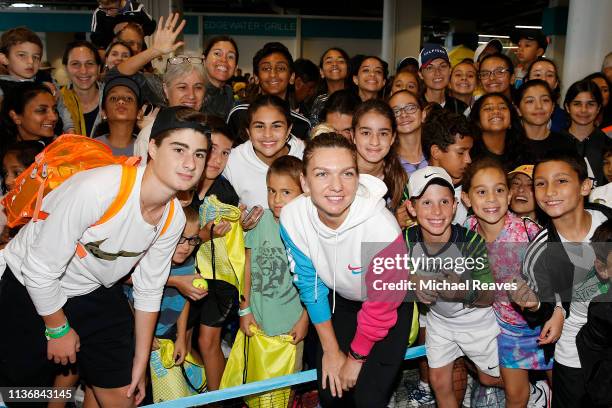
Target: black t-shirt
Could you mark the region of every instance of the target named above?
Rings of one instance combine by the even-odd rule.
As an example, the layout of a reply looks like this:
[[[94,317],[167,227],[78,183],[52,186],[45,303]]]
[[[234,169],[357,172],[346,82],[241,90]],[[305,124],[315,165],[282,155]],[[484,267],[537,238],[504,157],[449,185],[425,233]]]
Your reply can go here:
[[[599,129],[595,128],[593,132],[588,137],[581,142],[568,132],[564,132],[574,143],[577,152],[583,157],[587,159],[595,177],[596,186],[602,186],[608,183],[603,171],[603,152],[608,146],[612,145],[612,140],[604,133]]]
[[[206,193],[205,192],[205,197],[215,194],[219,200],[223,203],[235,206],[238,206],[239,202],[239,198],[235,190],[229,181],[222,176],[219,176],[213,183]],[[195,194],[192,200],[191,206],[197,211],[198,211],[204,200],[199,198],[197,194]]]
[[[96,108],[90,112],[86,113],[83,114],[84,119],[86,127],[86,134],[87,136],[91,136],[92,130],[99,111],[99,106],[96,106]]]
[[[451,96],[447,95],[445,97],[445,103],[443,108],[449,111],[453,112],[457,114],[463,115],[466,110],[468,109],[468,105],[461,101]]]
[[[551,131],[546,139],[540,140],[534,140],[526,138],[524,142],[526,149],[525,159],[530,163],[534,163],[544,156],[547,153],[551,151],[558,151],[560,150],[575,151],[574,141],[565,133],[559,133]]]
[[[523,150],[522,145],[517,142],[512,146],[507,146],[502,154],[498,154],[490,151],[481,139],[476,139],[474,145],[470,152],[470,155],[473,161],[486,157],[494,158],[502,164],[506,172],[510,172],[511,171],[520,165],[531,162],[526,159]]]

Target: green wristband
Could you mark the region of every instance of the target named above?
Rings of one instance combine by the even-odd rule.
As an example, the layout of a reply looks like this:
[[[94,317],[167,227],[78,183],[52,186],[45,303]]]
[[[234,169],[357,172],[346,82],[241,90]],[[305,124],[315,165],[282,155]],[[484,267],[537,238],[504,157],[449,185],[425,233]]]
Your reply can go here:
[[[66,327],[67,325],[68,327],[68,322],[64,323],[64,324],[58,327],[52,328],[46,327],[46,332],[53,334],[59,333],[64,331]]]
[[[58,328],[46,328],[45,333],[45,335],[48,340],[53,339],[58,339],[62,337],[67,334],[70,330],[70,326],[67,321],[66,324]]]
[[[239,309],[238,314],[241,317],[245,316],[252,313],[250,306],[244,309]]]

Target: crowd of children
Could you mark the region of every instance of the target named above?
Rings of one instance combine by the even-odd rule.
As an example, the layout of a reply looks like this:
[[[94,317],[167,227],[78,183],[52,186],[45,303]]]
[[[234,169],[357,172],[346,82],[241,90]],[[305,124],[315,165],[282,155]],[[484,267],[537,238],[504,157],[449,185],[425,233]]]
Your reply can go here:
[[[141,156],[130,177],[125,166],[101,167],[72,176],[37,204],[45,216],[22,227],[9,227],[1,215],[0,324],[8,334],[0,337],[0,386],[84,386],[86,406],[136,406],[145,399],[147,373],[162,342],[173,341],[172,359],[178,367],[193,354],[205,372],[206,384],[191,391],[222,389],[226,370],[226,344],[239,329],[248,338],[290,336],[295,358],[290,372],[316,367],[320,406],[385,407],[392,402],[406,348],[419,325],[419,343],[426,345],[426,358],[419,361],[420,380],[408,386],[408,406],[459,407],[471,397],[465,383],[502,389],[506,407],[611,407],[612,333],[609,282],[612,245],[612,107],[609,96],[612,60],[608,54],[601,71],[569,85],[562,102],[556,62],[544,56],[548,42],[541,30],[517,30],[511,37],[517,45],[516,66],[497,40],[481,45],[473,58],[453,62],[443,46],[425,43],[418,58],[405,57],[390,77],[388,63],[377,56],[349,55],[339,46],[324,51],[318,64],[294,58],[282,42],[265,43],[252,59],[254,82],[247,87],[245,98],[235,103],[231,82],[240,56],[237,44],[230,36],[209,38],[203,54],[173,54],[183,43],[178,38],[186,23],[175,13],[156,23],[135,0],[100,0],[92,22],[91,40],[69,43],[62,58],[71,84],[59,89],[53,79],[39,70],[43,46],[36,34],[23,26],[6,31],[0,38],[1,156],[3,194],[21,187],[15,181],[60,134],[73,133],[101,141],[117,156]],[[373,257],[411,257],[410,266],[374,271]],[[389,284],[400,277],[416,285],[378,295],[372,292],[376,276]],[[431,268],[417,259],[449,259],[454,266]],[[165,57],[165,73],[155,72],[150,62]],[[462,259],[480,260],[467,267],[457,262]],[[134,177],[127,192],[124,180]],[[109,217],[106,209],[120,207]]]

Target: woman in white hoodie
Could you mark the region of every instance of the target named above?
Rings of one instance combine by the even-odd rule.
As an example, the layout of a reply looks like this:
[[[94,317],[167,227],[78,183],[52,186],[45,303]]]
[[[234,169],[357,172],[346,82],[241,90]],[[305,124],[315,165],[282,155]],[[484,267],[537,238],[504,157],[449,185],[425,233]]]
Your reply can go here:
[[[383,198],[387,190],[384,182],[374,176],[358,174],[356,149],[347,139],[335,133],[324,133],[309,141],[304,153],[303,172],[301,179],[304,194],[285,206],[281,214],[281,236],[286,246],[292,270],[296,275],[294,281],[320,339],[317,355],[317,367],[319,382],[319,397],[324,408],[338,404],[363,407],[386,407],[392,391],[392,386],[403,360],[411,325],[412,303],[402,303],[406,294],[406,290],[388,291],[379,290],[382,282],[397,281],[408,278],[408,272],[398,267],[376,270],[376,259],[370,260],[375,253],[377,259],[394,257],[407,253],[400,229],[393,215],[387,210]]]
[[[265,209],[268,208],[266,177],[269,166],[276,159],[286,155],[290,155],[301,159],[304,149],[304,143],[291,134],[291,113],[288,102],[275,95],[260,95],[250,104],[247,112],[248,118],[248,127],[246,131],[249,137],[248,141],[233,149],[231,153],[223,175],[232,185],[236,191],[242,203],[249,209],[257,205]]]

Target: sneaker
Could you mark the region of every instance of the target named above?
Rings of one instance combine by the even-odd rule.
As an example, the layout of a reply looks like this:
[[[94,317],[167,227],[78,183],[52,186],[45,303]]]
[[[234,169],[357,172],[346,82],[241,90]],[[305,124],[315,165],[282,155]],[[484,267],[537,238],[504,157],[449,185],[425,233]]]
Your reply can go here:
[[[466,387],[464,397],[462,404],[462,407],[466,408],[470,408],[471,406],[471,397],[473,386],[474,381],[474,377],[468,373],[467,378]]]
[[[425,387],[421,386],[420,381],[414,384],[407,385],[408,391],[407,399],[407,403],[406,407],[411,408],[415,408],[419,407],[423,405],[427,405],[435,403],[435,399],[431,391],[430,387]]]
[[[546,380],[539,380],[533,385],[530,384],[530,395],[528,403],[528,407],[533,408],[550,408],[551,404],[551,389]]]
[[[232,348],[225,339],[221,341],[221,348],[225,359],[228,359]]]
[[[386,408],[396,408],[396,401],[397,393],[395,390],[392,395],[388,403]]]

